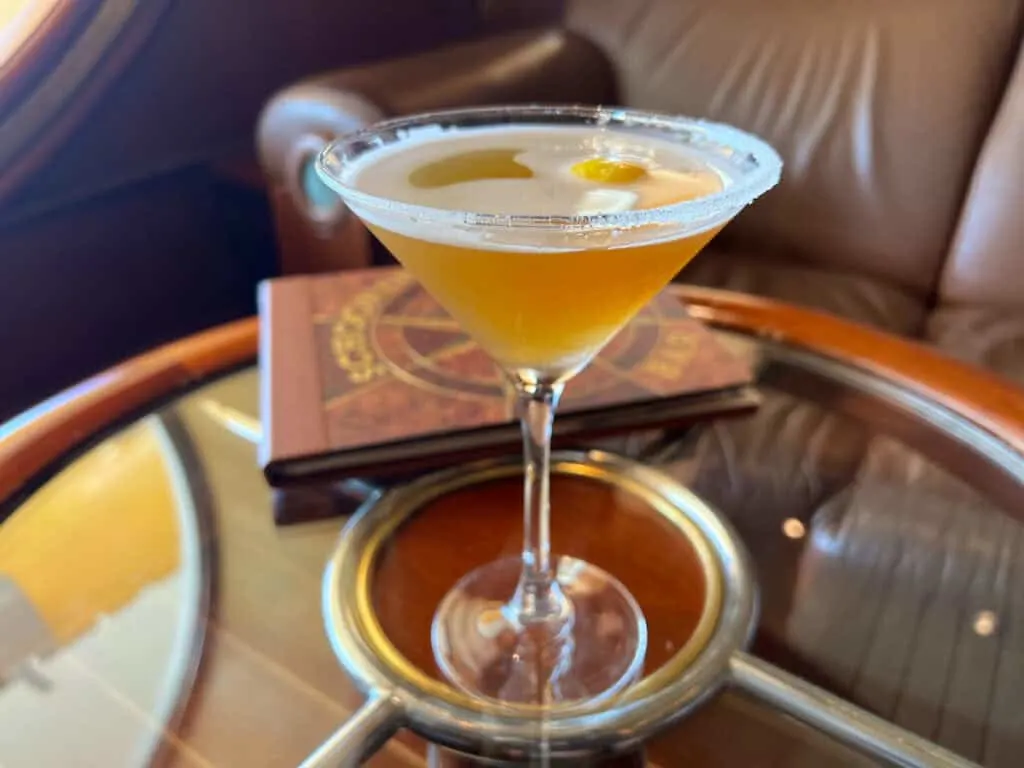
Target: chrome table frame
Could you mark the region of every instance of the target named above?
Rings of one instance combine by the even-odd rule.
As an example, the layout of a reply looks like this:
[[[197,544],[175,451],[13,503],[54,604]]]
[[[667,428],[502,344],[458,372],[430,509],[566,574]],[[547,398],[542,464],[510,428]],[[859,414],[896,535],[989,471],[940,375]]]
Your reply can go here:
[[[557,453],[553,458],[553,473],[587,477],[617,485],[642,497],[691,541],[704,570],[707,588],[704,612],[690,640],[665,664],[617,699],[592,709],[580,702],[545,708],[541,718],[536,707],[489,702],[467,696],[415,669],[390,643],[374,615],[369,594],[373,563],[383,543],[401,524],[434,498],[464,486],[522,473],[518,458],[487,460],[430,474],[386,493],[373,489],[345,528],[324,574],[323,608],[329,639],[343,667],[367,696],[367,703],[302,764],[301,768],[360,766],[400,728],[408,728],[435,744],[471,755],[486,755],[489,760],[577,760],[592,754],[630,752],[685,716],[725,686],[737,688],[852,747],[899,766],[927,768],[964,768],[976,765],[931,742],[875,716],[834,695],[747,653],[757,618],[757,596],[749,557],[729,523],[698,497],[661,472],[603,451]]]

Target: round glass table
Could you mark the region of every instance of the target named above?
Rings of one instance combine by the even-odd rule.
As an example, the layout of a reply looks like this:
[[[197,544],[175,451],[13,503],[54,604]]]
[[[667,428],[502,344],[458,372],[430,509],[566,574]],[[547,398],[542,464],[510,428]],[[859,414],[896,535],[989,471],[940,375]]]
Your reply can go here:
[[[347,482],[319,494],[282,496],[266,485],[256,459],[260,427],[256,320],[245,320],[160,349],[79,385],[0,430],[0,764],[6,768],[79,765],[281,766],[298,764],[363,703],[331,651],[321,616],[321,577],[348,512],[357,506],[366,484]],[[762,403],[755,412],[677,429],[644,429],[593,444],[658,468],[690,488],[730,519],[753,557],[762,614],[751,652],[895,724],[986,766],[1018,766],[1024,742],[1024,393],[1007,383],[909,342],[792,306],[726,293],[679,287],[691,311],[756,368]],[[382,625],[405,657],[433,675],[428,626],[437,599],[478,558],[516,549],[517,488],[513,485],[441,504],[398,534],[381,554],[373,600]],[[726,691],[648,745],[646,760],[656,766],[858,766],[878,763],[744,693]],[[627,568],[650,624],[648,667],[655,668],[687,640],[693,603],[684,573],[673,573],[672,544],[622,502],[588,488],[556,483],[554,503],[588,509],[594,524],[554,532],[577,552]],[[426,765],[424,742],[402,731],[373,758],[372,766]],[[313,522],[276,526],[274,509],[284,503],[309,505]],[[475,530],[472,512],[483,500],[500,521]]]

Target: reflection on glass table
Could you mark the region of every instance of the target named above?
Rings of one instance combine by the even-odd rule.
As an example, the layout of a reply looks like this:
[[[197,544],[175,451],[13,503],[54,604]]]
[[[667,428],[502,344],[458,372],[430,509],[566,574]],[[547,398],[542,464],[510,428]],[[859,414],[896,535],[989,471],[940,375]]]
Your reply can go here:
[[[148,765],[161,749],[163,726],[173,723],[192,684],[204,629],[208,586],[199,530],[187,474],[163,419],[152,415],[100,444],[65,468],[0,526],[0,764],[7,766],[82,765]]]

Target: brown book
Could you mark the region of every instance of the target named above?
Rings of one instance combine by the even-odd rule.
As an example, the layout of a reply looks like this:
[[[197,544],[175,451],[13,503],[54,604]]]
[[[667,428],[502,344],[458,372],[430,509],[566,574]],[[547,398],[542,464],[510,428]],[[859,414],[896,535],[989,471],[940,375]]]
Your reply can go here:
[[[272,279],[260,285],[262,422],[264,430],[259,457],[269,484],[279,487],[305,482],[357,477],[377,479],[402,476],[462,460],[517,450],[520,437],[514,414],[514,396],[495,364],[403,269],[391,268]],[[652,426],[676,425],[725,412],[749,410],[757,405],[749,367],[721,345],[701,324],[689,317],[680,302],[666,292],[653,301],[611,341],[590,366],[569,382],[556,419],[555,437],[560,442]]]

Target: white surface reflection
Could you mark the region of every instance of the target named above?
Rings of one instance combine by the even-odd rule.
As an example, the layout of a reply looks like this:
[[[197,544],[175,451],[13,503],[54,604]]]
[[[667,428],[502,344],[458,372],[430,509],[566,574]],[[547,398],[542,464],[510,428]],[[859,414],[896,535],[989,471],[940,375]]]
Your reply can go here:
[[[804,524],[799,519],[793,518],[787,518],[782,525],[782,530],[785,536],[791,539],[802,539],[806,534],[806,529]]]
[[[992,611],[984,610],[977,613],[974,618],[973,625],[973,629],[976,634],[982,637],[988,637],[994,635],[998,629],[998,616]]]
[[[62,768],[79,765],[114,766],[148,766],[161,745],[163,731],[178,709],[183,692],[191,686],[205,614],[205,591],[199,529],[190,485],[175,444],[160,418],[150,416],[82,456],[49,482],[0,529],[0,572],[9,572],[12,592],[22,596],[32,610],[0,612],[0,659],[10,656],[6,679],[0,679],[0,765],[4,768]],[[4,641],[20,634],[3,622],[25,625],[24,616],[36,615],[52,642],[13,645]],[[42,516],[39,520],[17,519],[22,513]]]

